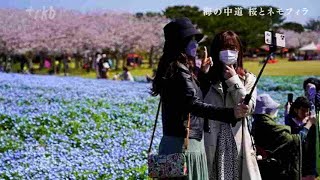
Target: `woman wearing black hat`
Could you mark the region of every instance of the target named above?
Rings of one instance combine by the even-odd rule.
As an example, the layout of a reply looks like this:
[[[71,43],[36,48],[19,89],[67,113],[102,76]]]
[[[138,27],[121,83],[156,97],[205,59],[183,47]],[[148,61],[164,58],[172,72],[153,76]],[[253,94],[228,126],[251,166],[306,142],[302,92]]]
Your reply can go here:
[[[187,159],[188,175],[187,179],[195,180],[199,179],[203,180],[208,179],[208,173],[205,150],[203,140],[203,118],[206,118],[224,121],[227,119],[229,124],[241,118],[246,116],[248,112],[248,106],[243,104],[239,104],[234,108],[217,108],[211,105],[202,102],[202,96],[197,79],[193,73],[194,64],[198,43],[204,36],[196,29],[188,18],[175,19],[164,27],[165,39],[163,54],[158,65],[158,69],[153,84],[152,91],[153,95],[160,95],[162,103],[162,113],[163,135],[159,148],[159,154],[163,155],[184,152],[183,144],[186,136],[187,128],[184,126],[188,119],[188,115],[190,112],[189,141],[187,149],[185,150]],[[205,58],[203,62],[208,63],[209,58]]]

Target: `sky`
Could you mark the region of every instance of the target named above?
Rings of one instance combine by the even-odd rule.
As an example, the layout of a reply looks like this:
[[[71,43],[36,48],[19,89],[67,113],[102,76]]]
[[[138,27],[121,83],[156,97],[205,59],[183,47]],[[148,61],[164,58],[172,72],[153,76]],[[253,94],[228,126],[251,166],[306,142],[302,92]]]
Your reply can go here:
[[[0,0],[0,8],[13,8],[26,9],[30,8],[37,9],[48,8],[52,6],[54,8],[60,8],[76,10],[84,12],[90,11],[101,10],[107,10],[136,13],[137,12],[159,12],[163,11],[166,7],[170,6],[179,5],[188,5],[197,6],[202,9],[207,8],[213,8],[211,9],[221,8],[230,5],[241,6],[247,8],[253,6],[267,5],[271,5],[284,10],[292,9],[290,15],[285,15],[286,21],[291,21],[300,23],[304,24],[311,18],[315,19],[320,18],[320,0]],[[304,8],[309,11],[303,16],[302,10]],[[296,11],[300,11],[300,15],[296,15]]]

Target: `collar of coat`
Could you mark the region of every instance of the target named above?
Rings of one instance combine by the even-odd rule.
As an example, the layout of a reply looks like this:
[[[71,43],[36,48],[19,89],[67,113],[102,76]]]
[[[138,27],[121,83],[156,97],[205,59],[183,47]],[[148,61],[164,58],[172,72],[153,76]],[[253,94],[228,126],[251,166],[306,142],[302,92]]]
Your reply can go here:
[[[179,70],[184,72],[188,74],[192,77],[192,81],[198,85],[196,86],[200,86],[200,83],[197,78],[189,69],[186,65],[179,62],[177,62],[177,66],[179,69]]]
[[[187,66],[179,62],[177,62],[177,64],[178,68],[189,74],[191,74],[190,71]]]
[[[213,84],[212,85],[211,87],[217,91],[218,93],[219,91],[219,93],[222,97],[224,96],[223,93],[223,88],[222,83],[223,82],[219,81]],[[247,74],[244,76],[242,76],[238,75],[239,79],[243,82],[245,82],[246,78],[247,78]]]

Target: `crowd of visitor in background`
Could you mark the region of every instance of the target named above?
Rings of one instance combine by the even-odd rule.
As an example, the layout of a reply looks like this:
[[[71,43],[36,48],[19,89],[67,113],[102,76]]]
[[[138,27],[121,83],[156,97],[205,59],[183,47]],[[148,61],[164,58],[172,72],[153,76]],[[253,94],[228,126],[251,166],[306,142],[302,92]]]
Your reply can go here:
[[[27,74],[35,74],[35,69],[34,64],[38,64],[37,69],[39,71],[46,72],[50,75],[63,73],[64,76],[68,76],[71,70],[70,65],[72,61],[75,61],[75,66],[84,70],[88,73],[94,71],[97,79],[107,79],[129,81],[134,81],[134,79],[130,71],[129,72],[129,67],[134,68],[142,64],[142,57],[135,54],[129,54],[126,60],[125,64],[128,65],[122,68],[123,72],[116,74],[112,77],[110,77],[110,70],[115,70],[116,68],[114,59],[112,59],[110,55],[103,53],[96,53],[95,57],[90,56],[86,56],[82,57],[76,54],[72,55],[63,55],[63,54],[52,56],[47,56],[41,57],[38,55],[35,56],[33,60],[25,54],[19,54],[11,56],[1,56],[0,67],[0,72],[13,72],[13,65],[18,63],[19,65],[17,72]]]

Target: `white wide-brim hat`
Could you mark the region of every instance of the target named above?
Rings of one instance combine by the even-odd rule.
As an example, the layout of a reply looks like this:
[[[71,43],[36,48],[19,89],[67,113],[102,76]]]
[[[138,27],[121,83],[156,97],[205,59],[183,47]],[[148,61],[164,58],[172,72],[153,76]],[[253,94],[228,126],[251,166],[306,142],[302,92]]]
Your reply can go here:
[[[258,96],[257,95],[255,111],[253,112],[256,114],[269,114],[277,110],[280,105],[280,104],[273,100],[269,94],[262,94]]]

